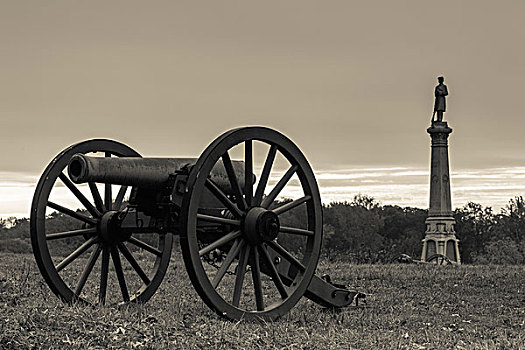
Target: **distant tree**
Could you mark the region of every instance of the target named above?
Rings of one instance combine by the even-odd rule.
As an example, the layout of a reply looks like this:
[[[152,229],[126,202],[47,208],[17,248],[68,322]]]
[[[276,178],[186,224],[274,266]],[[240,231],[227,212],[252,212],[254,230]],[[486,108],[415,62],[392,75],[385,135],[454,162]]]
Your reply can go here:
[[[464,207],[456,209],[454,213],[454,217],[456,221],[456,234],[460,242],[460,248],[461,258],[464,263],[469,263],[473,262],[473,257],[482,253],[484,248],[484,243],[488,241],[493,233],[493,228],[496,222],[496,218],[490,206],[485,208],[481,205],[473,202],[469,202]]]
[[[502,210],[502,214],[513,218],[524,219],[525,217],[525,201],[523,197],[521,196],[515,196],[514,198],[509,200],[509,202]]]
[[[425,228],[425,220],[427,216],[427,211],[422,209],[408,207],[404,208],[389,205],[377,208],[383,220],[383,224],[378,233],[385,238],[385,248],[388,258],[396,256],[402,253],[407,254],[413,257],[418,257],[421,253],[421,241],[424,236]]]
[[[508,237],[502,237],[504,238],[494,239],[486,243],[484,247],[484,251],[478,255],[479,254],[473,254],[473,262],[477,264],[494,264],[498,265],[519,264],[525,263],[525,244],[516,242]]]
[[[521,242],[525,241],[525,201],[522,196],[517,196],[510,200],[506,207],[502,208],[502,214],[498,216],[497,233],[503,237],[508,237],[519,244]]]
[[[427,210],[389,205],[382,205],[371,196],[358,194],[351,201],[331,203],[323,206],[323,252],[333,258],[339,258],[360,263],[387,261],[401,252],[417,258],[421,252],[421,242],[425,233],[425,220],[428,214]],[[525,200],[521,195],[511,199],[499,214],[494,214],[491,208],[471,202],[454,211],[457,236],[460,240],[460,251],[463,263],[480,263],[525,264]],[[23,252],[30,253],[29,219],[6,218],[0,220],[0,251]],[[46,233],[69,231],[84,227],[83,223],[69,216],[53,211],[46,219]],[[307,229],[307,218],[306,205],[303,204],[280,215],[281,225]],[[52,247],[52,254],[68,254],[84,242],[85,237],[71,237],[65,239],[54,241]],[[279,235],[278,242],[291,252],[300,252],[307,239],[304,235]],[[144,235],[141,239],[155,246],[152,235]],[[290,198],[276,203],[274,207],[287,203]]]
[[[349,205],[362,207],[368,210],[376,209],[380,206],[380,202],[376,201],[374,197],[366,195],[367,194],[357,194],[350,203],[351,204]]]
[[[324,208],[324,217],[326,221],[333,229],[333,233],[328,241],[326,241],[326,248],[330,250],[349,253],[357,262],[368,262],[370,258],[383,248],[383,238],[378,233],[381,223],[381,219],[376,211],[367,209],[371,202],[365,202],[365,206],[354,203],[341,202],[343,203],[332,203]]]

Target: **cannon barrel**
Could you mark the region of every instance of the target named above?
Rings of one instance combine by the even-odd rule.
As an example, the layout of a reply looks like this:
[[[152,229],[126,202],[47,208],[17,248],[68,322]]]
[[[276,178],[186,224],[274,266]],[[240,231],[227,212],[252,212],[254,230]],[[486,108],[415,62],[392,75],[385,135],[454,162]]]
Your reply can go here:
[[[68,166],[68,174],[72,181],[78,184],[89,182],[109,183],[113,184],[151,188],[158,188],[164,186],[168,180],[170,174],[174,174],[186,167],[191,167],[198,160],[195,158],[152,158],[130,157],[113,158],[111,157],[96,157],[88,156],[79,153],[74,155],[71,159]],[[218,160],[211,172],[210,178],[219,188],[228,193],[232,193],[231,186],[222,160]],[[241,188],[244,188],[244,161],[232,161],[233,168]],[[254,179],[255,183],[255,175],[252,174]]]

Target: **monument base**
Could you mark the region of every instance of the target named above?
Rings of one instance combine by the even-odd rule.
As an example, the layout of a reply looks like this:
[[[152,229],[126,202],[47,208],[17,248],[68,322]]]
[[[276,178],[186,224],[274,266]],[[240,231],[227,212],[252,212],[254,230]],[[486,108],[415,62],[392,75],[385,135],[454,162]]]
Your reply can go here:
[[[444,216],[430,216],[425,220],[426,228],[425,237],[423,240],[423,248],[421,260],[424,261],[437,254],[447,257],[453,264],[461,264],[460,260],[458,240],[455,235],[455,228],[456,220],[451,216],[446,216],[442,214]]]
[[[459,240],[455,236],[455,234],[448,234],[430,233],[432,234],[427,234],[423,240],[423,248],[421,260],[424,261],[437,254],[447,257],[452,263],[457,264],[461,264],[459,250]]]

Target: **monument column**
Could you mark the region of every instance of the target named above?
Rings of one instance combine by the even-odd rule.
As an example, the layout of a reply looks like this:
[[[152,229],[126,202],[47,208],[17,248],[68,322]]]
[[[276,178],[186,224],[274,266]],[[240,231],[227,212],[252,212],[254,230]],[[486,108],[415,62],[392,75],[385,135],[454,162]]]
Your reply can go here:
[[[458,244],[459,240],[455,237],[455,220],[452,214],[448,150],[448,137],[452,131],[448,126],[447,122],[439,121],[435,121],[427,130],[431,138],[431,152],[430,185],[429,216],[426,220],[426,230],[423,242],[422,261],[426,261],[437,254],[445,256],[453,263],[460,264],[460,258]]]

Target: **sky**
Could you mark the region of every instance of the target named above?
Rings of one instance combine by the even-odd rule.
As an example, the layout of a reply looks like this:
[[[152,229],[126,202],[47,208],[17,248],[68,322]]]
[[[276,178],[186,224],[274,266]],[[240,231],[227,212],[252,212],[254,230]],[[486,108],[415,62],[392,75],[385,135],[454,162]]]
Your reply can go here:
[[[429,136],[426,132],[433,108],[433,92],[437,76],[443,75],[449,90],[445,118],[454,130],[449,139],[453,207],[472,201],[499,208],[513,196],[525,194],[525,150],[523,107],[525,72],[525,25],[522,20],[524,1],[387,1],[313,1],[305,0],[271,1],[0,1],[0,217],[28,214],[34,185],[43,169],[58,152],[77,141],[98,137],[116,139],[136,149],[144,156],[198,156],[213,139],[230,128],[248,125],[264,125],[282,131],[300,147],[317,173],[324,201],[349,200],[357,193],[370,194],[385,204],[424,206],[428,205]]]

